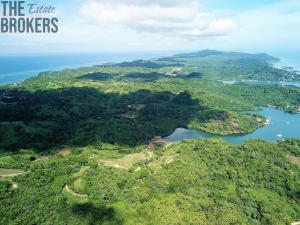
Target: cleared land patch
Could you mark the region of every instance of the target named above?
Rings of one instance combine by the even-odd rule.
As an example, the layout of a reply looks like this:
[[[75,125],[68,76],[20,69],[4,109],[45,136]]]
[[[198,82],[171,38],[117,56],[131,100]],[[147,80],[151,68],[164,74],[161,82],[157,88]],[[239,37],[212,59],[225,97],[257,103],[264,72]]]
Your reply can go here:
[[[111,160],[99,160],[98,162],[103,165],[120,169],[130,169],[136,162],[140,161],[144,161],[149,159],[152,157],[152,153],[148,152],[150,153],[135,153],[124,156],[123,158]]]
[[[72,155],[72,149],[70,148],[64,148],[60,150],[58,154],[64,157]]]
[[[0,168],[0,177],[11,177],[21,175],[25,173],[24,171],[15,169],[4,169]]]
[[[82,166],[79,171],[78,173],[74,174],[75,177],[79,177],[83,175],[85,172],[87,170],[91,167],[89,166]]]
[[[300,168],[300,157],[292,156],[294,155],[289,154],[287,157],[292,163],[298,165]]]

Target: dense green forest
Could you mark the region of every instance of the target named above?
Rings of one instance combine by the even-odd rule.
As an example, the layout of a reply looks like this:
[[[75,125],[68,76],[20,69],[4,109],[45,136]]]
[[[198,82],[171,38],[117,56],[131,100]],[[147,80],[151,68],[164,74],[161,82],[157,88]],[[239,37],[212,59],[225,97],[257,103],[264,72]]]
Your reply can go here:
[[[300,81],[300,73],[276,69],[271,65],[279,59],[265,54],[251,54],[206,50],[199,52],[149,60],[137,60],[132,62],[112,63],[70,70],[46,72],[20,83],[0,86],[0,224],[279,224],[288,224],[300,220],[300,138],[271,143],[261,140],[251,140],[239,145],[230,144],[218,139],[202,139],[172,143],[163,142],[158,138],[168,136],[178,127],[198,129],[211,133],[225,135],[247,134],[265,125],[266,119],[254,112],[265,106],[275,107],[291,113],[300,112],[300,87],[277,84],[260,84],[240,82],[226,85],[225,80]]]
[[[0,158],[0,167],[24,169],[24,174],[13,178],[7,178],[0,182],[0,224],[7,224],[279,224],[289,224],[299,218],[300,212],[299,202],[300,168],[290,163],[286,157],[291,144],[287,143],[274,144],[261,141],[250,141],[242,145],[231,145],[219,140],[196,140],[187,141],[166,147],[156,147],[153,155],[145,151],[142,147],[127,149],[114,145],[103,145],[80,148],[63,149],[58,152],[42,157],[31,151],[23,151],[19,154],[11,153],[5,153]],[[134,152],[139,152],[144,155],[139,155]],[[124,168],[118,165],[129,166]]]

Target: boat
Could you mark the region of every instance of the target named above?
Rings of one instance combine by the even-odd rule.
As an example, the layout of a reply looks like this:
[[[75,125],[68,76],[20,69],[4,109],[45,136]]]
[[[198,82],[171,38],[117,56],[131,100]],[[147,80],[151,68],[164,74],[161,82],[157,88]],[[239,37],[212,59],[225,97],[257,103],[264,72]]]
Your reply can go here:
[[[284,136],[282,134],[278,134],[277,136],[278,138],[282,138]]]
[[[272,125],[272,121],[269,119],[267,119],[265,123],[265,125]]]

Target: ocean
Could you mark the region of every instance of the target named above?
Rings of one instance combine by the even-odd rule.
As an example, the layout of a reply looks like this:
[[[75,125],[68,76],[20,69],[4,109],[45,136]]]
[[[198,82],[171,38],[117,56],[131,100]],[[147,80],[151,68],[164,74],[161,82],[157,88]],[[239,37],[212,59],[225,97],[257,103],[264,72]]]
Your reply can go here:
[[[280,62],[278,63],[276,63],[276,67],[290,66],[294,68],[294,70],[299,71],[300,71],[300,53],[298,52],[281,52],[272,54],[270,55],[274,55],[276,57],[280,58]]]
[[[6,84],[20,82],[28,78],[38,75],[40,72],[76,68],[87,66],[97,65],[109,62],[115,62],[130,61],[138,59],[148,59],[168,55],[165,53],[122,53],[114,54],[76,54],[54,55],[38,55],[8,56],[0,55],[0,84]]]

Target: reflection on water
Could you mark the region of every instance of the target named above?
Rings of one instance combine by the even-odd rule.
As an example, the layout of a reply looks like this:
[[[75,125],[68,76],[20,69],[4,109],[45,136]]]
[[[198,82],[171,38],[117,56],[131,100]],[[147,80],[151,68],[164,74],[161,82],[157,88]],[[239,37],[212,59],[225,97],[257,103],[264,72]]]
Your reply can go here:
[[[263,108],[263,110],[257,114],[259,114],[269,119],[271,124],[259,129],[252,133],[244,135],[234,136],[226,136],[216,135],[197,130],[180,128],[176,129],[173,134],[169,136],[164,138],[165,141],[175,142],[187,139],[204,138],[212,138],[219,137],[231,143],[238,144],[250,139],[263,139],[269,141],[277,141],[286,138],[300,138],[300,114],[293,114],[287,113],[277,109],[269,108]]]

